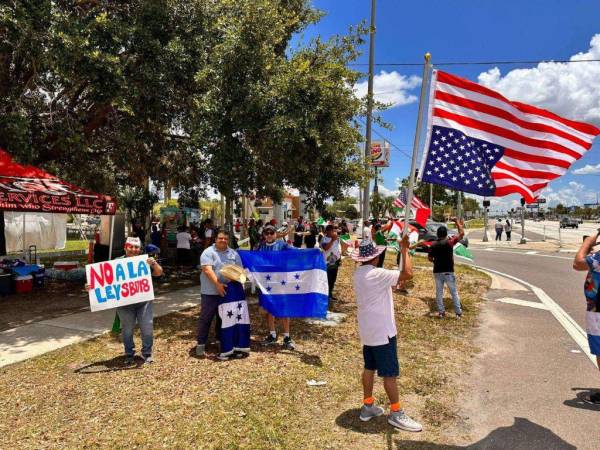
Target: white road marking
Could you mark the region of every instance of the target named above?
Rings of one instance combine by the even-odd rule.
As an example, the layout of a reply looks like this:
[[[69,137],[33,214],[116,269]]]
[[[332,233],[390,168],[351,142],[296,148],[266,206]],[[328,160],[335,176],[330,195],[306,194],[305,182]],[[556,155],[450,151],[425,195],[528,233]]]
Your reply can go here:
[[[537,251],[528,251],[526,252],[525,253],[525,254],[532,255],[534,255],[538,253]]]
[[[496,299],[492,300],[499,302],[511,304],[545,310],[550,310],[545,304],[536,302],[529,301],[513,298],[507,297]]]
[[[513,254],[524,255],[524,254],[550,258],[562,259],[571,260],[574,258],[570,257],[554,255],[550,255],[533,252],[528,252],[514,251],[497,249],[492,247],[482,249],[472,248],[471,250],[477,251],[478,250],[495,252]]]
[[[581,349],[588,357],[597,368],[596,357],[590,353],[587,337],[587,333],[565,312],[563,308],[559,305],[540,288],[511,275],[498,271],[478,266],[472,266],[484,272],[489,272],[506,277],[529,287],[538,298],[548,309]]]

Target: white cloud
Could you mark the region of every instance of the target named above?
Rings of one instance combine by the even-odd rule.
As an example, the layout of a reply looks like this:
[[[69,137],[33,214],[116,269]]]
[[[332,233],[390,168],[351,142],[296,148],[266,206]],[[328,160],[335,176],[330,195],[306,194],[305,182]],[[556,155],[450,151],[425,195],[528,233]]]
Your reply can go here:
[[[563,63],[545,62],[529,69],[515,69],[502,76],[499,68],[495,67],[478,75],[479,83],[492,89],[499,91],[509,99],[516,100],[542,107],[567,118],[586,121],[600,124],[600,62]],[[570,61],[577,61],[591,59],[600,59],[600,34],[596,34],[591,40],[590,47],[587,52],[581,52],[571,56]]]
[[[573,170],[572,173],[578,175],[600,174],[600,164],[594,165],[589,165],[589,164],[581,168]]]
[[[581,205],[595,201],[596,195],[595,193],[586,188],[584,184],[573,181],[570,181],[566,187],[555,189],[549,186],[542,191],[541,196],[542,197],[547,199],[547,205],[553,207],[560,203],[566,206],[570,206]]]
[[[379,194],[384,197],[392,196],[396,197],[399,195],[399,191],[397,189],[393,190],[389,189],[383,185],[379,184],[378,185]]]
[[[382,70],[380,73],[374,76],[374,82],[373,91],[375,100],[382,103],[389,104],[393,107],[405,105],[416,102],[417,96],[409,93],[408,91],[412,90],[421,85],[421,78],[414,75],[408,76],[402,75],[396,71],[389,72]],[[355,84],[354,89],[357,96],[361,98],[367,96],[368,80]]]

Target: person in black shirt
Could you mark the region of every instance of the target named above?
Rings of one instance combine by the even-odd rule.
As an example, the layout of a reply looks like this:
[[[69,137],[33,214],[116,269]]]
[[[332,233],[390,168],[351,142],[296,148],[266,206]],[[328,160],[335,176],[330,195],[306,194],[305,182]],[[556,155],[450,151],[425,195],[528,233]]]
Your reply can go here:
[[[318,230],[315,222],[312,222],[309,226],[309,234],[305,236],[304,241],[306,248],[314,248],[316,244],[317,240]]]
[[[447,229],[444,225],[437,229],[437,235],[438,239],[430,246],[428,259],[433,263],[433,271],[436,287],[436,300],[439,318],[445,317],[445,308],[443,300],[443,294],[444,284],[447,284],[451,294],[457,319],[462,316],[462,312],[461,305],[457,290],[454,269],[453,248],[464,236],[464,221],[460,221],[455,218],[454,222],[457,228],[458,234],[449,238]]]
[[[301,248],[303,244],[303,243],[305,228],[303,221],[303,217],[301,216],[300,216],[294,230],[293,246],[297,248]]]

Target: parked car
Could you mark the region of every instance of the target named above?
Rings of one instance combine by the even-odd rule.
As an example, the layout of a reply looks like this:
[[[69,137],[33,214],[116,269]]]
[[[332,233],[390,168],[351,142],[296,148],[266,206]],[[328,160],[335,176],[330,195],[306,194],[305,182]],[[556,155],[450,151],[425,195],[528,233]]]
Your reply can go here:
[[[417,229],[419,234],[418,241],[425,241],[420,245],[416,247],[416,251],[426,251],[433,241],[437,240],[437,229],[441,226],[446,226],[448,229],[448,236],[451,237],[457,235],[457,231],[454,229],[448,228],[447,224],[439,222],[427,221],[426,226],[424,227],[415,221],[410,219],[409,223]],[[469,247],[468,238],[466,236],[460,241],[465,247]]]
[[[579,225],[578,221],[575,219],[568,217],[564,216],[566,217],[561,218],[560,223],[560,228],[573,228],[577,229]]]

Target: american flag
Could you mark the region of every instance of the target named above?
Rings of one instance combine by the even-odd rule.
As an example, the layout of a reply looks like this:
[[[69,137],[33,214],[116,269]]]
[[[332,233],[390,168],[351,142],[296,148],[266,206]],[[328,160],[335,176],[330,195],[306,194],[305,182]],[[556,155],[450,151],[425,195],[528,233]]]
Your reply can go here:
[[[394,200],[393,205],[398,208],[404,208],[406,204],[407,200],[407,193],[406,188],[401,188],[398,198]],[[429,209],[429,207],[422,202],[419,198],[414,195],[411,204],[412,208],[423,209]]]
[[[503,196],[515,193],[522,195],[528,203],[537,198],[550,181],[563,175],[575,161],[582,157],[591,146],[594,137],[600,134],[600,129],[590,124],[568,120],[548,111],[522,103],[510,101],[498,93],[475,83],[441,71],[434,71],[432,82],[428,140],[429,144],[420,171],[423,181],[447,186],[451,188],[484,196]]]

